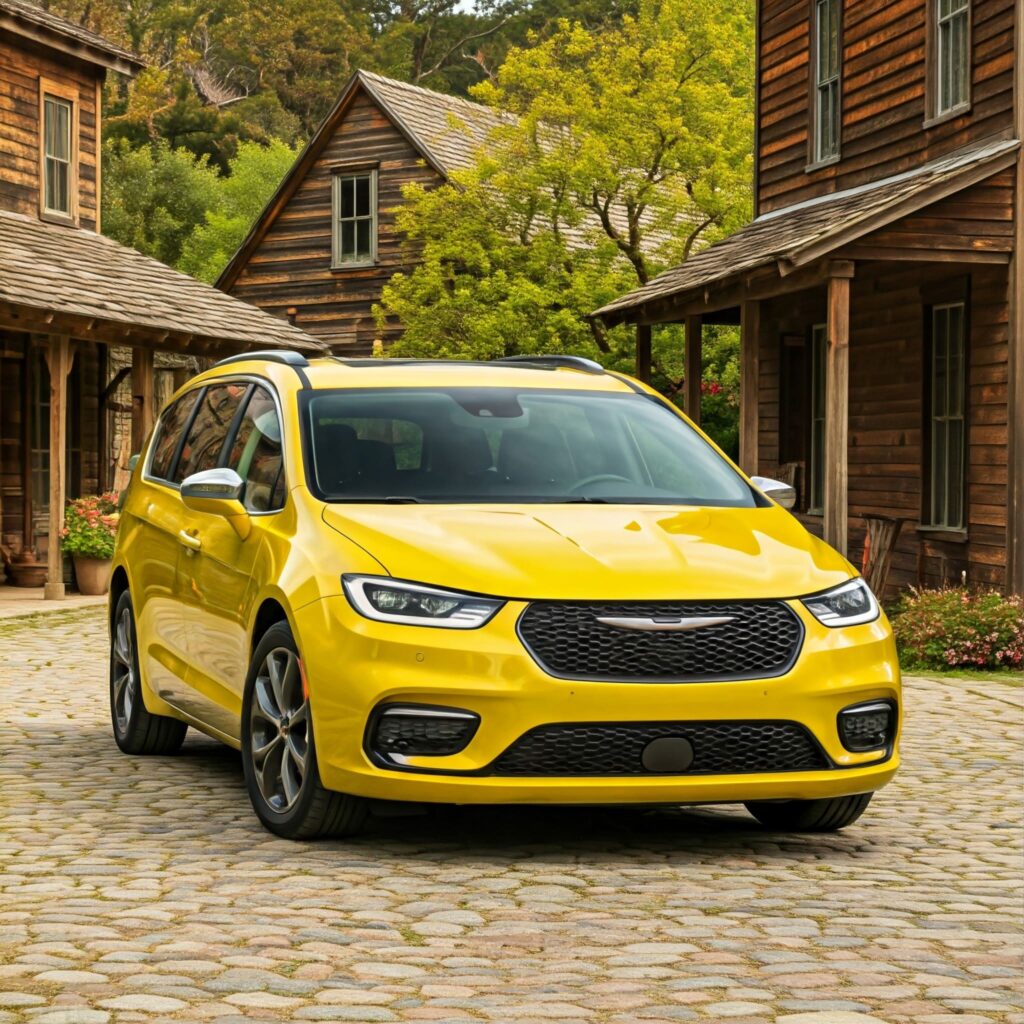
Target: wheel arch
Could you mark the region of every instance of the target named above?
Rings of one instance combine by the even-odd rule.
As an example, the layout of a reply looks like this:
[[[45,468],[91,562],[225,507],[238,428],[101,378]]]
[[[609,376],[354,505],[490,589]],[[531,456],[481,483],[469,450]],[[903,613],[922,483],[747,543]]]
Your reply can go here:
[[[279,622],[284,622],[288,624],[294,637],[296,633],[295,627],[285,606],[278,596],[272,595],[267,595],[259,602],[250,633],[250,642],[249,655],[251,660],[259,643],[263,636],[271,626]]]
[[[109,586],[108,613],[108,624],[112,630],[113,620],[118,601],[123,593],[130,590],[130,583],[127,571],[124,566],[119,564],[115,566],[111,574]]]

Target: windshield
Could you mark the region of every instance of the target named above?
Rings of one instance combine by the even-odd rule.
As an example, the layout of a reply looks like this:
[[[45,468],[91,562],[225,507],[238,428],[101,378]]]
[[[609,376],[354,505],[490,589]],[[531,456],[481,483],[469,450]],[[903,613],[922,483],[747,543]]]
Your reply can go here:
[[[303,393],[302,415],[311,488],[328,502],[538,503],[584,502],[674,504],[752,507],[757,503],[749,486],[696,431],[664,405],[643,395],[511,388],[428,388],[314,391]]]

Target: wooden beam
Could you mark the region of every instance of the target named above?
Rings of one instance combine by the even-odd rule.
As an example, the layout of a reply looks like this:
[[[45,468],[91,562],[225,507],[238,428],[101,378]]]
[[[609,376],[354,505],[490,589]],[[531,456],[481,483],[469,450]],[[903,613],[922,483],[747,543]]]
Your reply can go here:
[[[65,594],[61,536],[64,524],[64,507],[66,499],[66,449],[67,381],[73,356],[70,340],[67,335],[50,335],[46,355],[50,380],[49,427],[49,488],[47,578],[43,596],[48,600],[64,599]]]
[[[154,350],[137,346],[132,349],[132,454],[139,453],[152,427],[154,420]]]
[[[848,482],[847,459],[849,409],[849,359],[850,297],[853,266],[848,263],[832,264],[828,285],[827,344],[825,397],[824,491],[823,532],[824,540],[846,557],[848,547]]]
[[[740,403],[739,456],[741,470],[750,475],[756,474],[758,469],[758,432],[759,410],[758,391],[759,371],[760,323],[760,303],[756,300],[743,301],[741,309],[741,380]]]
[[[636,324],[636,353],[635,357],[636,367],[636,378],[648,384],[651,378],[652,336],[652,326],[643,324]]]
[[[1007,569],[1006,588],[1010,593],[1024,594],[1024,342],[1024,152],[1018,151],[1015,172],[1014,234],[1014,254],[1010,269],[1010,308],[1008,346],[1008,462],[1007,521]],[[1024,15],[1018,5],[1015,21],[1014,109],[1017,139],[1024,133]]]
[[[684,411],[695,424],[699,425],[701,421],[702,346],[702,321],[700,315],[691,315],[686,318],[685,339],[685,376]]]

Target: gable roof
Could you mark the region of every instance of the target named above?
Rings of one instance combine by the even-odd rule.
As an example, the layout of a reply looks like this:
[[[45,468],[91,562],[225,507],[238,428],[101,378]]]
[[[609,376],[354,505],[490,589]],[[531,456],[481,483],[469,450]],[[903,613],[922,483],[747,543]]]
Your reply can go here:
[[[148,344],[188,350],[197,340],[202,354],[209,348],[239,350],[254,347],[282,347],[296,349],[324,349],[325,345],[292,325],[106,237],[84,229],[51,224],[20,214],[0,210],[0,316],[9,323],[46,324],[61,334],[61,324],[72,325],[68,332],[101,339],[113,330],[123,344]]]
[[[623,322],[643,306],[668,299],[676,299],[775,263],[783,274],[809,263],[896,220],[986,178],[1014,162],[1020,143],[1017,139],[996,139],[960,150],[905,173],[813,199],[764,214],[726,238],[695,253],[687,261],[598,309],[593,315],[611,323]]]
[[[60,17],[26,0],[0,0],[0,29],[12,32],[46,45],[53,46],[89,62],[129,75],[134,75],[145,66],[139,56],[76,23]]]

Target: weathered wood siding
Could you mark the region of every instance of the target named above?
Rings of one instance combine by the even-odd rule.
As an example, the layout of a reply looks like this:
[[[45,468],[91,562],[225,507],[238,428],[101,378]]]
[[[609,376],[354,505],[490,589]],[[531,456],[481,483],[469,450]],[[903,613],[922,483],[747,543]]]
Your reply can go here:
[[[51,80],[77,94],[78,132],[78,208],[81,227],[96,229],[98,179],[97,170],[97,82],[102,79],[103,69],[77,61],[65,55],[54,54],[27,41],[9,35],[0,38],[0,207],[36,217],[40,208],[40,78]]]
[[[407,268],[404,241],[395,228],[394,209],[403,202],[401,190],[408,183],[436,184],[441,179],[361,89],[345,114],[329,143],[251,256],[229,293],[280,317],[293,308],[296,325],[331,344],[336,351],[351,355],[371,353],[375,338],[391,341],[401,332],[396,324],[382,331],[375,324],[371,309],[379,299],[383,287],[396,271]],[[378,260],[374,267],[348,270],[331,270],[331,190],[332,166],[350,161],[378,161]]]
[[[848,461],[849,469],[850,559],[859,564],[864,543],[864,513],[876,513],[906,518],[889,579],[890,592],[907,585],[958,583],[964,570],[970,583],[1004,586],[1007,525],[1007,429],[1008,269],[1003,266],[977,266],[970,270],[967,420],[966,538],[944,539],[940,533],[922,533],[917,529],[922,512],[925,355],[924,293],[964,270],[933,265],[859,263],[851,297],[851,328]],[[825,289],[817,289],[763,304],[761,345],[759,469],[771,476],[779,461],[780,363],[782,334],[809,333],[811,325],[825,321]],[[821,516],[800,516],[816,533],[821,533]]]
[[[1013,54],[1014,0],[971,0],[972,52],[972,108],[962,115],[924,129],[926,102],[926,16],[930,0],[845,0],[842,4],[842,123],[841,158],[837,163],[807,172],[810,107],[809,59],[811,0],[764,0],[758,5],[760,18],[758,195],[761,212],[898,173],[971,143],[1013,128]]]

